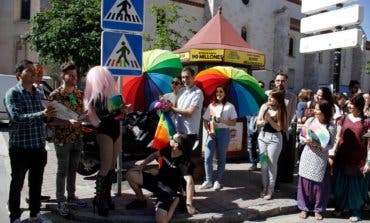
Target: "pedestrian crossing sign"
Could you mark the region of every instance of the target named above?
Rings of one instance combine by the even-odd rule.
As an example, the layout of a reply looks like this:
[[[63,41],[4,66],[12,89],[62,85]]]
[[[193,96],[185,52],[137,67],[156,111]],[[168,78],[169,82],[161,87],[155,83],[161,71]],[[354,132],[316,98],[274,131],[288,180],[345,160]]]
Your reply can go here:
[[[102,0],[102,15],[101,20],[102,29],[121,30],[142,32],[143,30],[144,0]]]
[[[102,66],[106,66],[112,74],[117,75],[141,75],[142,59],[142,35],[128,34],[119,32],[115,32],[103,31],[102,36],[102,48],[101,55],[102,60],[101,62]]]

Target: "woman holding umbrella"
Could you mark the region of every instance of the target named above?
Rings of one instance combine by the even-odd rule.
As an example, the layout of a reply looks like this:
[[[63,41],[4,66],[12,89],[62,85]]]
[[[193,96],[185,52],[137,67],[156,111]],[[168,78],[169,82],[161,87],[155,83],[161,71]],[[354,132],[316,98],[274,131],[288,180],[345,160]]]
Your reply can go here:
[[[230,134],[229,127],[236,125],[237,114],[234,105],[227,101],[226,92],[226,87],[224,86],[217,87],[212,100],[205,112],[203,116],[203,122],[208,134],[206,140],[205,163],[205,168],[206,178],[204,182],[200,188],[205,189],[213,187],[214,190],[221,190],[221,184],[220,184],[225,167],[226,159],[226,154],[229,142],[230,142]],[[218,157],[217,164],[217,176],[214,184],[212,184],[213,166],[213,157],[216,149]]]
[[[262,127],[258,137],[258,143],[260,151],[261,170],[262,176],[263,190],[261,193],[261,197],[266,200],[270,200],[274,191],[275,184],[277,172],[277,164],[280,153],[282,149],[282,142],[283,144],[282,134],[287,124],[287,113],[285,104],[284,100],[285,94],[282,90],[274,89],[269,94],[268,100],[261,108],[257,120],[257,125]]]

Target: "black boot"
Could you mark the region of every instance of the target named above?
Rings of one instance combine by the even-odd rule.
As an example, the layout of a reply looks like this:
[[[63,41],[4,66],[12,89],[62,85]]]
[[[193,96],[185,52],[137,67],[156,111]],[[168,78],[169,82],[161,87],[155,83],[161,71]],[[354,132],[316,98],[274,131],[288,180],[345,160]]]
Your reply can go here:
[[[106,216],[109,214],[109,210],[107,202],[106,194],[105,192],[107,177],[105,176],[98,175],[96,181],[96,196],[94,197],[93,204],[93,210],[95,214],[95,207],[97,207],[99,216]]]
[[[115,172],[114,168],[113,170],[110,170],[107,175],[107,182],[105,190],[106,194],[107,202],[107,204],[110,210],[114,210],[115,209],[115,205],[112,199],[111,194],[111,190],[114,177],[115,173]]]

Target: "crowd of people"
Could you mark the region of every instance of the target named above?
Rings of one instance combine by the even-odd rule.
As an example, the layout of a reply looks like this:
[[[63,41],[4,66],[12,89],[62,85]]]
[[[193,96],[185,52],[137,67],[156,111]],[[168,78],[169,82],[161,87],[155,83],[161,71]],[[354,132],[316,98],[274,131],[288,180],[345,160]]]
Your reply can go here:
[[[288,76],[279,71],[266,92],[267,100],[260,108],[258,113],[248,117],[248,153],[252,165],[250,170],[255,170],[260,162],[262,189],[259,195],[264,200],[272,199],[281,182],[287,182],[295,164],[290,158],[296,147],[299,151],[297,205],[301,211],[299,216],[304,219],[313,211],[317,220],[322,220],[328,203],[330,192],[335,197],[335,214],[339,216],[346,209],[350,210],[352,222],[361,220],[361,209],[368,200],[370,154],[366,140],[363,136],[369,129],[369,94],[362,94],[358,82],[351,81],[349,94],[336,93],[332,94],[329,88],[323,87],[319,88],[312,99],[312,90],[305,88],[297,96],[288,90]],[[39,84],[43,69],[39,65],[25,59],[16,66],[16,75],[19,83],[7,91],[4,102],[10,117],[9,140],[9,154],[12,172],[9,195],[10,223],[21,222],[20,196],[25,176],[28,171],[30,222],[43,222],[40,212],[41,200],[45,198],[41,193],[44,168],[47,161],[47,153],[45,149],[46,138],[54,144],[57,160],[56,193],[57,209],[60,215],[68,216],[70,204],[85,208],[88,204],[76,196],[76,172],[82,149],[82,121],[90,121],[97,129],[96,139],[99,147],[101,166],[96,178],[96,195],[92,201],[94,212],[101,216],[108,216],[110,210],[116,209],[110,194],[116,166],[116,161],[122,146],[119,119],[130,111],[130,106],[124,103],[118,108],[112,108],[110,99],[118,95],[115,89],[115,81],[108,69],[99,65],[90,69],[86,77],[86,86],[83,92],[77,88],[77,67],[70,63],[62,64],[60,72],[61,85],[48,95],[44,94]],[[235,125],[238,117],[235,106],[229,101],[226,84],[217,87],[209,104],[203,107],[205,98],[202,91],[194,84],[195,72],[188,66],[181,71],[181,77],[174,77],[172,83],[173,92],[162,96],[158,99],[169,103],[162,110],[170,113],[176,132],[166,147],[149,155],[142,163],[133,167],[127,173],[126,178],[137,198],[127,205],[126,209],[145,208],[147,204],[142,188],[152,191],[157,197],[155,216],[156,222],[169,222],[180,203],[190,215],[197,212],[193,202],[195,187],[193,176],[195,166],[194,157],[199,156],[197,152],[200,129],[202,122],[205,130],[204,166],[205,178],[199,189],[221,190],[228,146],[230,141],[230,128]],[[77,119],[64,119],[58,116],[55,109],[47,100],[57,101],[82,116]],[[150,162],[161,158],[160,168],[148,171],[146,167]],[[217,171],[214,178],[213,160],[217,152]],[[292,123],[297,123],[297,132],[293,127]],[[260,86],[264,89],[264,83],[260,81]]]

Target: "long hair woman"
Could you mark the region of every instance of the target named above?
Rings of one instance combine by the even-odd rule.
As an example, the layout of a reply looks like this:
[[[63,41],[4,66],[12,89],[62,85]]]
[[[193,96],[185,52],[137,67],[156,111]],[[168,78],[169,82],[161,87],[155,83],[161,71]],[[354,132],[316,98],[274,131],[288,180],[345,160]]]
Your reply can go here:
[[[340,215],[344,209],[349,209],[351,213],[350,222],[356,222],[361,220],[361,210],[368,198],[368,187],[369,179],[368,175],[363,174],[363,169],[366,165],[367,159],[367,152],[366,143],[362,136],[366,133],[369,128],[369,123],[365,121],[363,111],[365,103],[362,93],[358,93],[351,98],[348,106],[349,114],[337,123],[341,126],[338,128],[340,132],[339,137],[339,143],[335,154],[334,173],[335,182],[333,186],[335,199],[335,215]]]
[[[208,134],[206,139],[205,160],[205,172],[206,178],[204,182],[200,188],[205,189],[213,187],[216,191],[221,189],[221,182],[223,174],[225,169],[226,159],[226,154],[227,150],[230,140],[230,126],[234,126],[236,124],[237,114],[234,105],[227,101],[226,89],[225,85],[217,87],[213,97],[213,100],[207,108],[203,116],[203,122]],[[213,174],[213,159],[216,149],[217,151],[217,176],[213,184],[212,178]]]
[[[328,203],[330,183],[330,177],[328,163],[329,150],[334,145],[336,132],[336,127],[332,119],[333,113],[332,106],[327,100],[321,100],[316,103],[314,112],[315,116],[308,119],[306,122],[302,132],[306,132],[306,135],[300,135],[301,142],[305,144],[300,160],[297,199],[298,207],[301,211],[299,216],[304,219],[307,218],[309,210],[315,212],[315,219],[319,220],[323,219],[322,213],[325,212]],[[310,136],[311,129],[319,129],[322,133],[326,133],[329,138],[329,143],[321,144],[314,140]]]
[[[277,172],[277,164],[280,153],[282,149],[283,138],[282,137],[282,132],[286,128],[287,122],[287,113],[285,104],[284,100],[285,94],[282,90],[275,89],[270,92],[268,99],[266,103],[262,105],[257,119],[257,125],[262,127],[258,137],[258,143],[260,151],[261,161],[261,165],[262,179],[263,189],[261,193],[261,197],[267,200],[271,199],[273,194],[276,180]],[[266,161],[264,164],[263,161],[266,157]]]
[[[93,201],[93,208],[97,207],[99,216],[107,216],[109,213],[109,209],[114,209],[114,204],[111,198],[111,187],[115,171],[117,157],[121,149],[122,145],[120,130],[119,120],[116,119],[117,113],[108,109],[108,102],[112,97],[116,95],[115,88],[115,82],[110,72],[105,67],[99,66],[95,66],[89,70],[86,79],[86,85],[84,99],[84,104],[85,108],[88,112],[88,116],[90,121],[97,129],[96,139],[99,147],[101,166],[96,181],[96,195]]]

